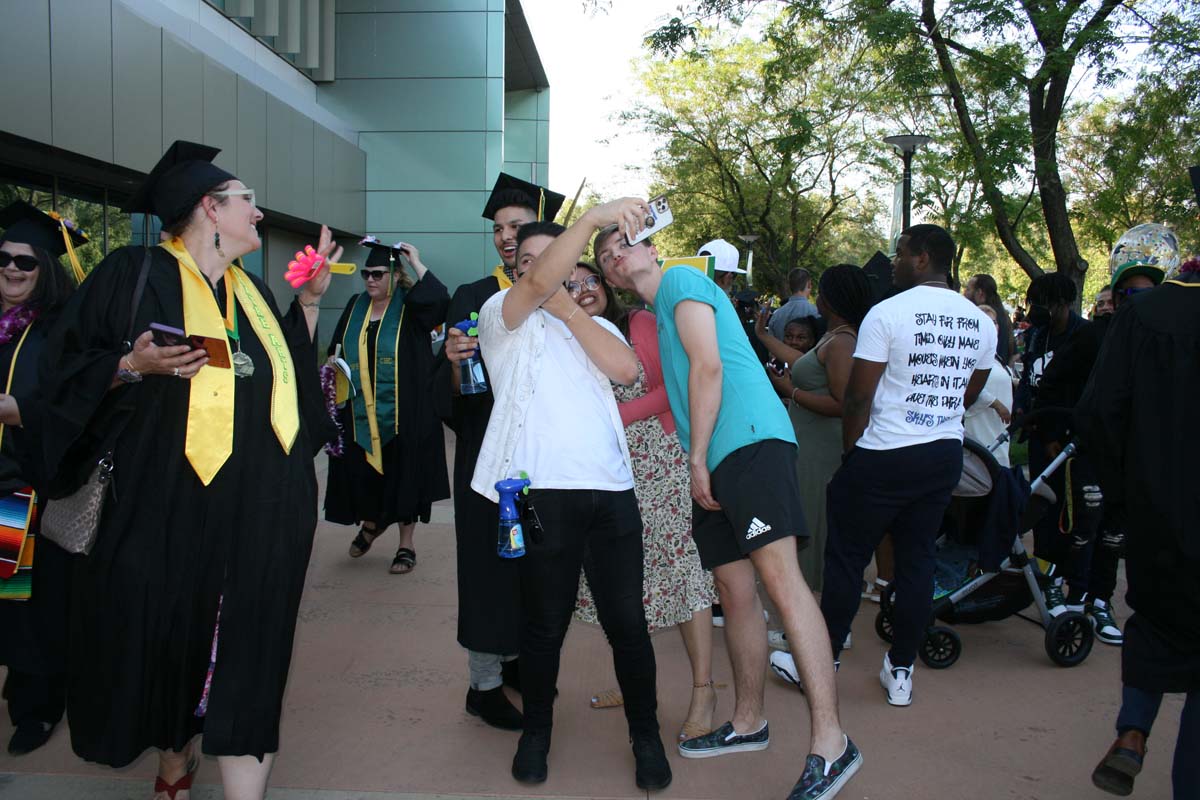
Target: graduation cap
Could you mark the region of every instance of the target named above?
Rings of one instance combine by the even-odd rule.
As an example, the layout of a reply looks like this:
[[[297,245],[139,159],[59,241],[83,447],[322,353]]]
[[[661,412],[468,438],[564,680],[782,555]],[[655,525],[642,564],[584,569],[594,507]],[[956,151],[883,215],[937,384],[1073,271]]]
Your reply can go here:
[[[131,198],[121,209],[128,213],[153,213],[167,228],[185,217],[208,191],[236,177],[211,163],[221,149],[181,140],[176,140],[153,168]]]
[[[53,212],[44,212],[25,201],[17,200],[0,211],[0,227],[4,227],[4,233],[0,238],[0,242],[22,243],[45,250],[55,257],[68,255],[76,281],[81,282],[85,276],[74,252],[74,247],[86,244],[90,238],[71,221]]]
[[[390,297],[394,280],[395,265],[402,253],[399,242],[393,245],[387,245],[374,236],[366,236],[358,244],[368,248],[368,254],[364,267],[387,267],[389,271],[388,292]]]
[[[538,220],[554,220],[566,199],[565,196],[505,173],[500,172],[481,217],[491,220],[500,209],[515,205],[528,206],[536,211]]]
[[[870,281],[874,302],[877,303],[896,294],[896,288],[893,284],[892,279],[893,268],[891,259],[880,251],[877,250],[862,268]]]

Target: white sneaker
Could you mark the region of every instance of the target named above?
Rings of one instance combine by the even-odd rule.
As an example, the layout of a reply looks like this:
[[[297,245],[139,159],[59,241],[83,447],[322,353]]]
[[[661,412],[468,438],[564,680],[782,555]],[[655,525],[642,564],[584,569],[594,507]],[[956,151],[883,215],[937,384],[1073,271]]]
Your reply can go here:
[[[767,641],[768,645],[772,650],[789,652],[790,648],[787,639],[786,632],[782,630],[769,630],[767,636]]]
[[[770,654],[769,663],[771,670],[780,678],[802,689],[798,668],[790,652],[784,651],[775,651]]]
[[[912,667],[892,667],[889,654],[885,654],[880,675],[880,681],[887,694],[887,702],[894,706],[909,706],[912,701]]]

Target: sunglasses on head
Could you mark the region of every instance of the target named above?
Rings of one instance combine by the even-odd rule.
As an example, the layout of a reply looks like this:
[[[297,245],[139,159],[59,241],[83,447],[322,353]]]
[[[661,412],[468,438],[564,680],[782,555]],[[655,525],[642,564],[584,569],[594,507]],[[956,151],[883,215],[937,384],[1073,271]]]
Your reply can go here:
[[[582,283],[578,281],[569,281],[564,284],[571,297],[576,297],[584,291],[594,291],[600,288],[601,284],[600,279],[595,275],[589,275]]]
[[[375,280],[377,281],[384,280],[389,273],[387,270],[371,270],[363,269],[360,273],[364,281]]]
[[[27,255],[13,255],[6,252],[0,251],[0,269],[6,268],[11,264],[15,266],[20,270],[24,272],[31,272],[39,267],[39,262],[35,257]]]

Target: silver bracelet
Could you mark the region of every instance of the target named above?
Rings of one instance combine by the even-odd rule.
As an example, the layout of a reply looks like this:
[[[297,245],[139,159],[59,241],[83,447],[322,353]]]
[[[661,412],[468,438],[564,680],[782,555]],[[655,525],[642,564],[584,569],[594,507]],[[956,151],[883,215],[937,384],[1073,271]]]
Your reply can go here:
[[[319,308],[320,304],[320,299],[312,303],[306,303],[297,296],[297,301],[302,307],[309,308]]]

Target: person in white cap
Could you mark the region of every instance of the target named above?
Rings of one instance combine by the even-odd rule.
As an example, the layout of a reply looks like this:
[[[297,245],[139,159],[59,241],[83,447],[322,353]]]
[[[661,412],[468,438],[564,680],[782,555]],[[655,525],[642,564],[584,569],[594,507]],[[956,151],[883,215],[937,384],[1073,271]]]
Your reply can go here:
[[[717,239],[704,244],[697,253],[698,256],[711,256],[715,257],[714,274],[714,281],[724,292],[728,296],[732,297],[734,282],[737,275],[746,275],[747,271],[738,267],[740,255],[736,247],[723,239]]]

